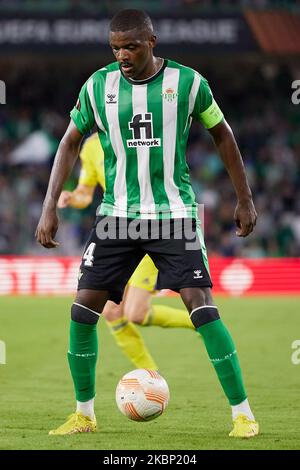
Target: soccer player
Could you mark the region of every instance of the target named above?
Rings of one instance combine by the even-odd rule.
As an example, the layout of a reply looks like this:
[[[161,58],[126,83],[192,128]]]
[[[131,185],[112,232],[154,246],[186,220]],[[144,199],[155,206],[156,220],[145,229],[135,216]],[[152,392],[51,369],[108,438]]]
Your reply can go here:
[[[106,191],[97,213],[97,218],[83,254],[76,297],[71,309],[70,343],[68,358],[76,394],[77,410],[66,422],[50,434],[64,434],[95,431],[96,419],[94,414],[95,372],[98,348],[96,326],[99,316],[107,300],[120,301],[126,283],[144,255],[149,254],[159,271],[157,285],[158,289],[169,288],[179,292],[189,312],[192,323],[203,339],[209,358],[232,409],[233,427],[230,437],[252,437],[258,434],[259,428],[250,408],[234,343],[220,316],[211,294],[212,285],[203,237],[201,233],[194,194],[190,182],[185,152],[190,125],[193,119],[200,121],[209,131],[229,174],[237,196],[237,203],[234,214],[237,236],[244,237],[252,233],[257,217],[241,156],[232,132],[216,102],[205,78],[189,67],[152,55],[156,40],[149,15],[139,10],[122,10],[111,20],[109,42],[117,61],[95,72],[82,87],[77,104],[71,112],[71,121],[57,151],[41,216],[36,233],[37,240],[46,248],[54,248],[58,222],[56,207],[63,185],[77,157],[83,136],[97,124],[100,140],[104,151]]]
[[[185,309],[174,309],[163,304],[150,305],[152,295],[155,291],[155,287],[158,271],[150,257],[146,255],[140,263],[128,283],[122,303],[116,304],[111,301],[107,301],[102,313],[118,346],[137,368],[158,369],[157,365],[146,347],[141,335],[133,323],[140,324],[144,326],[155,325],[163,327],[183,327],[195,329]],[[105,191],[104,154],[97,133],[93,133],[85,142],[80,153],[81,167],[78,185],[74,191],[63,191],[58,201],[58,208],[71,207],[81,209],[87,207],[92,201],[95,188],[98,183]]]

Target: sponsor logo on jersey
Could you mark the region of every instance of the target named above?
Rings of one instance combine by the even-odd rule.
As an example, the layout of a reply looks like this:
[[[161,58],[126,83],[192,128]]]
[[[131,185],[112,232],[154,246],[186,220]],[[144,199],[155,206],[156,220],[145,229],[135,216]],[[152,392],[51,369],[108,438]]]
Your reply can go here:
[[[153,137],[153,128],[152,113],[144,113],[142,114],[137,114],[133,116],[131,122],[128,123],[129,128],[132,132],[133,139],[127,139],[127,148],[138,147],[161,147],[161,139]]]
[[[128,148],[145,147],[160,147],[161,145],[161,139],[137,139],[139,140],[128,139],[127,142],[127,146]]]
[[[161,94],[164,99],[170,103],[172,103],[178,95],[178,93],[174,90],[172,88],[168,88]]]

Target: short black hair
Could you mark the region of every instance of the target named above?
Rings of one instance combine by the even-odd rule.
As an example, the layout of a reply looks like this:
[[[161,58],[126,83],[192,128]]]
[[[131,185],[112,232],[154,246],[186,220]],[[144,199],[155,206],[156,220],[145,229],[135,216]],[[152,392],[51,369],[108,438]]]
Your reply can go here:
[[[145,11],[136,9],[123,9],[114,15],[110,23],[110,31],[115,32],[121,31],[122,32],[128,31],[133,29],[137,29],[149,32],[151,34],[153,34],[153,27],[152,22],[149,16]]]

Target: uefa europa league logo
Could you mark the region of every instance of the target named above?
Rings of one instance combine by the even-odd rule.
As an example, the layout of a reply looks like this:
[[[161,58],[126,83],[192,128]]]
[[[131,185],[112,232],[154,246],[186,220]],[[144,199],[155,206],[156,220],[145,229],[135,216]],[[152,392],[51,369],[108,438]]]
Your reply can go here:
[[[6,86],[4,81],[0,80],[0,104],[6,104]]]

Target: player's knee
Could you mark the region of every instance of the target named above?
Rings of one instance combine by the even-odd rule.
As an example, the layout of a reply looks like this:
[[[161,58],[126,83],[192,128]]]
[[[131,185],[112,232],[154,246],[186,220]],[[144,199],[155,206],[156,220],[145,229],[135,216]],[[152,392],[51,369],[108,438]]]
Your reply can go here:
[[[205,297],[205,305],[214,305],[214,300],[213,300],[211,288],[206,288],[204,289]]]
[[[71,319],[76,322],[86,324],[96,324],[99,318],[100,314],[84,305],[75,302],[72,304],[71,311]]]
[[[201,306],[194,309],[192,311],[190,315],[190,318],[195,328],[198,328],[206,324],[216,320],[221,319],[220,318],[217,307],[215,306],[209,305],[205,305],[207,306]]]
[[[105,306],[102,313],[105,319],[110,322],[118,319],[121,318],[122,314],[123,314],[122,311],[121,305],[118,305],[113,302],[109,301],[108,301]]]
[[[109,291],[101,291],[86,289],[81,289],[76,292],[77,294],[75,299],[75,303],[82,305],[96,312],[101,313],[109,297]]]
[[[206,305],[206,293],[204,289],[200,288],[184,288],[180,290],[181,297],[188,311],[190,312],[196,308],[198,307],[202,307]]]

